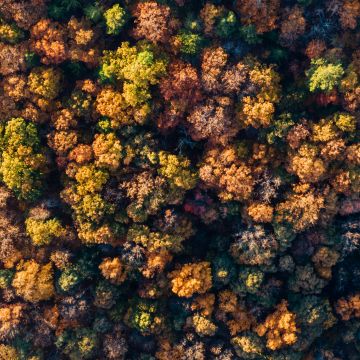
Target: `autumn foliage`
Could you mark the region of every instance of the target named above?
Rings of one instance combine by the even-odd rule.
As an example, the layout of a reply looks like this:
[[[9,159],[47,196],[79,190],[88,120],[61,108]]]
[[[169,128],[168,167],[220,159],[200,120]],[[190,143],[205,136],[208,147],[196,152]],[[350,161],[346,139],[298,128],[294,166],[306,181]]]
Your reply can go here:
[[[0,0],[0,360],[360,360],[360,0]]]

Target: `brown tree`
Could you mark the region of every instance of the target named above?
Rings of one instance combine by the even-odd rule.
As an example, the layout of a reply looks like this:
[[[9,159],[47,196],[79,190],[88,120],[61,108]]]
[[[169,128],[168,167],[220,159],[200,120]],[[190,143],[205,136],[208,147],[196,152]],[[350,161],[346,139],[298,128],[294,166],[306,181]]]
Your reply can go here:
[[[177,22],[172,15],[169,7],[165,5],[162,5],[154,1],[147,1],[145,2],[139,2],[135,7],[133,14],[135,18],[135,27],[133,33],[135,38],[139,39],[144,38],[152,42],[157,43],[159,42],[164,43],[168,41],[170,36],[176,27]]]

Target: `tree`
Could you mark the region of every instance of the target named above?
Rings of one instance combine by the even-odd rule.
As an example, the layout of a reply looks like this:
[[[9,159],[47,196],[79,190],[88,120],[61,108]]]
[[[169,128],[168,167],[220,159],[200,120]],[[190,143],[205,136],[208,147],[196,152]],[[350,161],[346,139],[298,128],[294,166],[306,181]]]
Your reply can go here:
[[[167,61],[166,57],[157,50],[156,47],[144,42],[138,42],[136,46],[130,47],[129,42],[123,42],[117,50],[113,51],[106,50],[101,60],[101,65],[100,76],[105,79],[112,82],[117,82],[122,85],[122,92],[115,92],[105,88],[98,96],[97,103],[98,101],[97,109],[101,115],[109,116],[115,120],[127,123],[131,123],[134,119],[136,122],[143,123],[146,119],[150,112],[150,107],[149,100],[151,99],[150,86],[158,84],[162,76],[166,74]],[[113,106],[113,97],[117,106]]]
[[[187,122],[189,123],[189,133],[193,140],[198,141],[205,139],[207,139],[212,142],[225,144],[236,135],[240,127],[234,116],[231,109],[233,104],[230,98],[226,97],[215,97],[207,100],[204,104],[196,106],[191,112],[187,118]]]
[[[229,145],[223,148],[215,147],[211,148],[205,153],[203,162],[200,166],[199,172],[199,176],[206,186],[217,190],[219,198],[223,201],[234,200],[241,200],[248,199],[252,192],[255,183],[251,173],[251,168],[244,163],[238,156],[235,146]]]
[[[272,206],[265,203],[254,203],[247,207],[247,209],[248,215],[256,222],[264,223],[271,222],[273,218],[273,212],[274,210]]]
[[[228,38],[235,32],[236,28],[237,20],[235,14],[231,11],[226,10],[225,6],[218,6],[208,3],[206,3],[200,12],[200,16],[203,21],[204,25],[204,31],[206,35],[211,36],[218,36],[224,38]]]
[[[38,67],[40,68],[34,68],[31,72],[28,79],[28,85],[31,92],[37,95],[44,97],[45,99],[52,100],[58,96],[60,91],[61,86],[62,74],[58,69],[52,68]]]
[[[313,256],[312,260],[315,266],[315,268],[318,274],[322,277],[329,280],[331,279],[332,273],[331,269],[337,262],[340,256],[338,252],[329,248],[324,246],[325,247],[320,247]]]
[[[301,231],[313,225],[318,221],[321,209],[324,208],[324,198],[320,195],[322,194],[316,195],[312,189],[308,191],[297,193],[289,194],[284,202],[279,203],[276,208],[275,220],[278,222],[287,222],[291,224],[295,231]]]
[[[30,236],[34,244],[38,246],[47,245],[55,238],[65,235],[65,229],[61,225],[60,221],[55,218],[47,220],[40,220],[29,217],[25,222],[27,234]]]
[[[8,75],[14,73],[18,71],[25,71],[26,67],[25,54],[26,56],[26,46],[23,42],[15,45],[11,45],[5,44],[1,42],[0,45],[0,74],[4,76],[4,75]]]
[[[357,25],[357,19],[360,15],[360,7],[358,3],[356,1],[352,0],[345,0],[342,4],[342,5],[339,12],[340,18],[340,23],[343,29],[354,29]]]
[[[276,28],[277,26],[276,22],[280,8],[280,0],[267,0],[263,1],[251,0],[238,0],[236,3],[236,7],[240,14],[242,22],[246,25],[250,25],[254,24],[256,27],[257,33],[261,34],[272,30]]]
[[[21,118],[12,118],[6,125],[1,138],[2,146],[2,158],[0,166],[0,170],[4,183],[12,190],[19,199],[29,201],[34,201],[40,196],[43,185],[43,173],[45,169],[46,162],[46,158],[41,152],[40,141],[36,127],[32,122],[27,122]]]
[[[246,265],[255,265],[262,266],[270,265],[277,254],[278,244],[272,234],[267,234],[262,226],[258,225],[255,225],[235,235],[235,240],[230,249],[232,255],[238,263]]]
[[[0,335],[1,339],[12,339],[20,333],[21,322],[25,320],[25,305],[20,303],[15,303],[13,304],[9,304],[0,307]]]
[[[99,268],[101,271],[102,275],[112,283],[115,284],[121,284],[125,279],[127,274],[126,269],[124,265],[120,260],[120,259],[116,257],[114,258],[106,258],[103,260],[99,266]]]
[[[283,13],[283,20],[281,24],[281,32],[280,36],[282,40],[283,40],[285,44],[293,44],[295,40],[299,37],[305,32],[306,22],[305,18],[304,18],[302,9],[298,6],[294,6],[293,8],[286,8]]]
[[[120,184],[120,188],[126,193],[126,197],[130,200],[130,204],[126,207],[127,214],[134,222],[144,222],[151,215],[155,215],[160,209],[163,206],[170,201],[173,196],[171,191],[168,187],[165,179],[159,176],[154,176],[151,172],[145,171],[131,177],[128,181],[125,181]]]
[[[341,64],[334,64],[329,62],[323,58],[317,59],[312,59],[310,69],[306,73],[309,80],[309,90],[312,92],[319,90],[329,93],[335,87],[339,85],[340,81],[344,74],[343,68]]]
[[[287,301],[283,300],[278,304],[274,313],[269,315],[265,320],[264,324],[260,324],[256,329],[257,334],[260,336],[266,336],[267,340],[267,347],[272,350],[276,350],[281,348],[287,345],[293,345],[297,340],[297,334],[299,331],[296,324],[296,315],[288,310],[288,305]]]
[[[69,59],[73,62],[67,64],[67,68],[74,73],[79,73],[80,74],[85,71],[80,62],[85,63],[89,68],[93,68],[99,64],[99,60],[102,48],[102,41],[99,39],[100,35],[99,29],[92,27],[90,23],[84,19],[79,20],[72,16],[67,25],[68,35],[69,40],[68,43],[68,53]]]
[[[178,52],[183,55],[184,58],[188,60],[197,56],[201,51],[205,44],[205,40],[203,36],[199,33],[195,33],[185,29],[185,30],[181,29],[178,34],[173,37],[171,42],[173,47],[173,51],[177,53]]]
[[[120,165],[120,161],[122,157],[122,152],[123,148],[119,140],[113,132],[108,134],[96,134],[93,142],[92,147],[95,159],[95,165],[100,168],[106,168],[113,171],[117,169]]]
[[[229,60],[229,56],[223,47],[210,47],[205,49],[202,54],[201,71],[201,76],[204,89],[208,92],[216,94],[222,94],[227,97],[239,94],[243,88],[248,76],[248,66],[240,62],[236,64],[231,64]]]
[[[263,355],[264,347],[260,339],[257,335],[252,332],[244,332],[244,333],[231,339],[231,342],[235,349],[236,354],[241,358],[248,359],[255,359]]]
[[[103,344],[104,351],[108,359],[113,360],[124,360],[126,355],[128,351],[128,346],[126,340],[126,339],[122,333],[120,327],[120,331],[116,331],[115,333],[107,334],[106,333],[105,338]]]
[[[108,79],[113,79],[120,82],[130,82],[137,86],[147,89],[149,85],[156,85],[160,80],[161,76],[165,75],[167,62],[165,58],[156,52],[156,48],[152,45],[141,42],[137,43],[137,46],[131,47],[128,42],[123,42],[120,47],[113,51],[104,51],[101,63],[101,75]]]
[[[133,13],[135,17],[135,27],[133,31],[134,37],[138,39],[144,38],[155,43],[161,42],[163,43],[169,41],[170,36],[176,26],[176,20],[171,15],[170,7],[158,3],[154,1],[147,1],[143,2],[138,2]]]
[[[225,322],[229,330],[231,336],[234,336],[239,333],[243,333],[245,331],[249,331],[254,324],[255,323],[255,319],[252,315],[246,308],[244,304],[238,298],[236,294],[229,290],[224,290],[219,293],[219,306],[218,310],[216,314],[216,318],[220,320]]]
[[[38,21],[45,16],[46,12],[46,4],[44,0],[32,0],[25,2],[19,2],[15,0],[4,0],[0,5],[0,12],[8,18],[13,18],[18,26],[23,29],[28,30]]]
[[[68,54],[68,47],[66,43],[66,32],[63,26],[60,24],[44,18],[35,24],[31,29],[31,47],[33,51],[41,57],[41,61],[46,65],[53,64],[58,64],[62,62],[67,58]]]
[[[301,332],[297,334],[298,340],[297,338],[296,348],[298,351],[302,351],[315,341],[313,340],[335,325],[337,321],[332,311],[332,308],[328,300],[320,297],[311,295],[305,296],[302,293],[300,296],[295,298],[296,300],[292,307],[296,315],[297,326],[300,327]]]
[[[163,176],[169,183],[171,187],[177,187],[185,190],[189,190],[195,187],[197,179],[197,174],[190,167],[190,161],[184,157],[171,154],[164,151],[158,153],[159,159],[159,164],[160,166],[158,170],[159,175]]]
[[[336,312],[341,316],[342,320],[348,321],[352,318],[356,318],[360,317],[360,298],[359,294],[353,294],[355,295],[351,295],[346,298],[341,298],[337,301],[335,306],[336,308]]]
[[[327,168],[325,163],[318,155],[318,151],[315,145],[305,144],[299,148],[297,153],[293,154],[290,153],[288,170],[290,173],[294,173],[299,177],[301,181],[311,183],[315,183],[322,179],[326,173]]]
[[[13,360],[18,360],[19,358],[18,354],[15,348],[11,346],[3,344],[0,344],[0,358],[4,359]]]
[[[17,294],[22,297],[27,301],[34,303],[41,301],[50,299],[54,295],[55,291],[53,283],[53,272],[51,263],[41,265],[33,260],[29,260],[19,264],[13,280],[12,285],[15,289]]]
[[[289,287],[292,291],[296,292],[300,292],[304,294],[317,294],[321,293],[322,289],[326,286],[327,282],[317,276],[312,265],[307,263],[305,266],[297,266],[293,275],[289,281]]]
[[[162,78],[159,85],[162,96],[166,101],[170,101],[170,105],[166,113],[165,117],[175,116],[177,118],[181,116],[188,111],[203,98],[201,90],[201,85],[199,75],[195,67],[182,61],[171,62],[168,68],[168,73],[167,77]]]
[[[127,315],[130,326],[136,329],[145,335],[154,334],[158,333],[163,325],[164,319],[160,314],[158,305],[154,302],[140,299],[139,300],[135,300],[132,305],[129,309]]]
[[[14,24],[9,23],[5,22],[1,17],[0,19],[0,40],[7,43],[12,44],[18,43],[24,36],[24,34],[19,27]]]
[[[91,329],[87,328],[81,328],[74,331],[70,330],[66,331],[57,337],[56,342],[56,347],[69,357],[72,360],[79,359],[91,359],[94,355],[99,345],[98,342],[99,342],[97,334]]]
[[[107,34],[112,35],[118,35],[125,24],[127,20],[127,13],[124,8],[123,8],[118,4],[114,4],[111,8],[107,9],[104,13],[104,17],[106,22]]]
[[[216,325],[207,318],[198,314],[195,314],[192,318],[192,322],[195,330],[198,335],[203,336],[214,336],[216,332],[217,329]]]
[[[256,128],[263,127],[269,127],[272,123],[275,110],[275,104],[279,102],[280,98],[280,77],[272,65],[268,66],[264,66],[257,62],[252,64],[249,74],[249,78],[254,87],[248,96],[244,96],[241,103],[239,105],[238,117],[243,127],[252,126]]]
[[[207,262],[201,262],[197,263],[191,263],[183,265],[179,270],[175,270],[169,274],[169,278],[171,279],[172,291],[180,297],[190,297],[196,293],[202,294],[211,288],[212,284],[212,280],[210,264]]]

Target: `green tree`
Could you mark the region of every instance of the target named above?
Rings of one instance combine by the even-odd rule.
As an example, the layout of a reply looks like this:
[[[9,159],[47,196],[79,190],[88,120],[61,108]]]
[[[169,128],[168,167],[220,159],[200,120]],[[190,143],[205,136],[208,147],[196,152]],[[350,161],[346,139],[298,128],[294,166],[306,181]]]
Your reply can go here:
[[[1,156],[0,171],[2,179],[9,189],[13,190],[15,195],[19,200],[34,201],[41,195],[43,187],[43,175],[46,162],[45,156],[41,153],[40,140],[37,129],[35,124],[26,121],[22,118],[12,118],[6,125],[2,132],[0,141],[1,145]]]
[[[176,43],[177,43],[179,47],[180,53],[184,55],[184,57],[190,56],[195,56],[200,53],[205,44],[205,40],[202,35],[186,30],[181,30],[177,36],[175,37]]]
[[[142,334],[147,335],[158,332],[163,324],[164,320],[162,316],[159,313],[159,307],[155,302],[147,300],[140,299],[134,301],[128,311],[129,319],[129,325],[134,328],[141,332]]]
[[[68,330],[59,335],[55,343],[56,347],[69,357],[69,359],[73,360],[82,359],[90,359],[94,357],[94,354],[98,346],[99,338],[96,332],[88,328],[81,328],[74,331]]]
[[[113,6],[104,12],[104,17],[106,22],[107,34],[112,35],[118,35],[125,24],[127,20],[127,14],[124,8],[123,8],[118,4],[114,4]]]
[[[326,60],[322,58],[317,59],[312,59],[310,69],[306,73],[309,80],[309,88],[312,93],[318,90],[321,91],[329,92],[340,83],[340,81],[344,74],[344,69],[340,63],[336,64],[331,63]]]
[[[217,24],[215,30],[216,35],[222,38],[227,38],[231,36],[239,25],[238,21],[234,12],[230,11],[229,10],[226,14],[219,19]]]
[[[107,79],[111,79],[122,82],[131,83],[139,87],[147,88],[151,85],[157,84],[162,76],[166,74],[167,59],[163,55],[159,54],[157,50],[153,45],[140,41],[134,46],[132,48],[128,42],[123,42],[120,47],[113,51],[106,50],[101,60],[101,68],[100,75]]]

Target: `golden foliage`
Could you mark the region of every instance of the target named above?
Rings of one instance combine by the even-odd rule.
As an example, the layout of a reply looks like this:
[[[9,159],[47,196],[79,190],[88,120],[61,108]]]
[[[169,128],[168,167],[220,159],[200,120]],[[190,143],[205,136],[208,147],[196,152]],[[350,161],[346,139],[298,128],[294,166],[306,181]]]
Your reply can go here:
[[[20,304],[11,304],[0,307],[0,337],[13,337],[16,333],[18,328],[24,319],[25,311],[24,305]]]
[[[272,221],[273,215],[274,210],[272,206],[265,203],[253,203],[248,206],[247,210],[248,214],[255,222],[266,223],[267,223]]]
[[[198,335],[203,336],[213,336],[215,333],[217,328],[215,324],[205,317],[198,314],[194,314],[192,318],[192,322],[195,330]]]
[[[15,348],[8,345],[2,344],[0,344],[0,360],[19,360],[19,357],[17,352]]]
[[[279,222],[287,222],[293,225],[294,229],[297,231],[302,231],[315,224],[319,220],[320,212],[325,206],[325,199],[320,195],[315,194],[311,188],[308,192],[306,189],[304,193],[295,193],[289,194],[284,202],[279,203],[276,207],[276,212],[275,219]]]
[[[211,272],[210,263],[206,262],[201,262],[197,263],[192,263],[183,265],[179,270],[175,270],[168,275],[171,280],[172,291],[180,297],[190,297],[196,293],[203,294],[211,288],[212,284],[212,277]]]
[[[110,170],[116,170],[120,165],[120,161],[122,157],[122,150],[123,148],[120,142],[114,133],[110,133],[108,134],[96,134],[93,142],[92,147],[95,158],[95,165],[99,167],[104,167]]]
[[[199,176],[206,186],[219,189],[219,198],[224,201],[235,200],[243,200],[249,198],[254,186],[254,180],[251,173],[251,169],[239,159],[235,146],[228,146],[222,149],[218,147],[210,148],[205,155],[203,164],[201,164],[199,171]]]
[[[245,96],[242,100],[237,115],[240,122],[243,127],[252,126],[256,128],[263,127],[267,127],[271,124],[275,110],[275,105],[280,99],[280,75],[275,71],[273,66],[265,66],[261,65],[256,61],[252,66],[252,67],[249,73],[250,80],[254,87],[257,91],[251,96]]]
[[[106,258],[100,263],[99,268],[101,271],[102,275],[112,283],[118,285],[125,281],[127,274],[126,269],[124,265],[117,256],[114,258]]]
[[[28,85],[31,92],[37,95],[44,97],[45,99],[52,100],[57,97],[59,93],[61,88],[61,84],[62,76],[60,69],[52,68],[39,67],[32,70],[28,78]]]
[[[301,181],[310,183],[314,182],[318,182],[326,173],[326,163],[318,156],[317,147],[307,144],[303,144],[298,150],[298,152],[289,155],[289,162],[288,171],[295,174],[299,177]]]
[[[15,274],[12,285],[15,289],[17,294],[30,302],[36,303],[43,300],[48,300],[53,296],[55,291],[53,283],[53,272],[51,263],[43,265],[38,264],[35,260],[30,260],[25,262],[21,262],[17,267],[17,271]]]
[[[164,269],[167,264],[170,263],[173,257],[168,250],[164,249],[161,249],[154,252],[150,252],[149,256],[148,257],[146,267],[142,270],[142,274],[147,278],[149,278],[153,277],[157,274],[161,273]]]
[[[297,340],[297,333],[301,331],[296,327],[296,323],[295,321],[296,315],[287,309],[288,304],[286,300],[282,300],[280,304],[277,305],[275,312],[267,316],[264,323],[257,326],[255,330],[259,336],[266,336],[267,342],[266,344],[268,348],[272,350],[276,350],[285,347],[283,346],[293,345]]]

